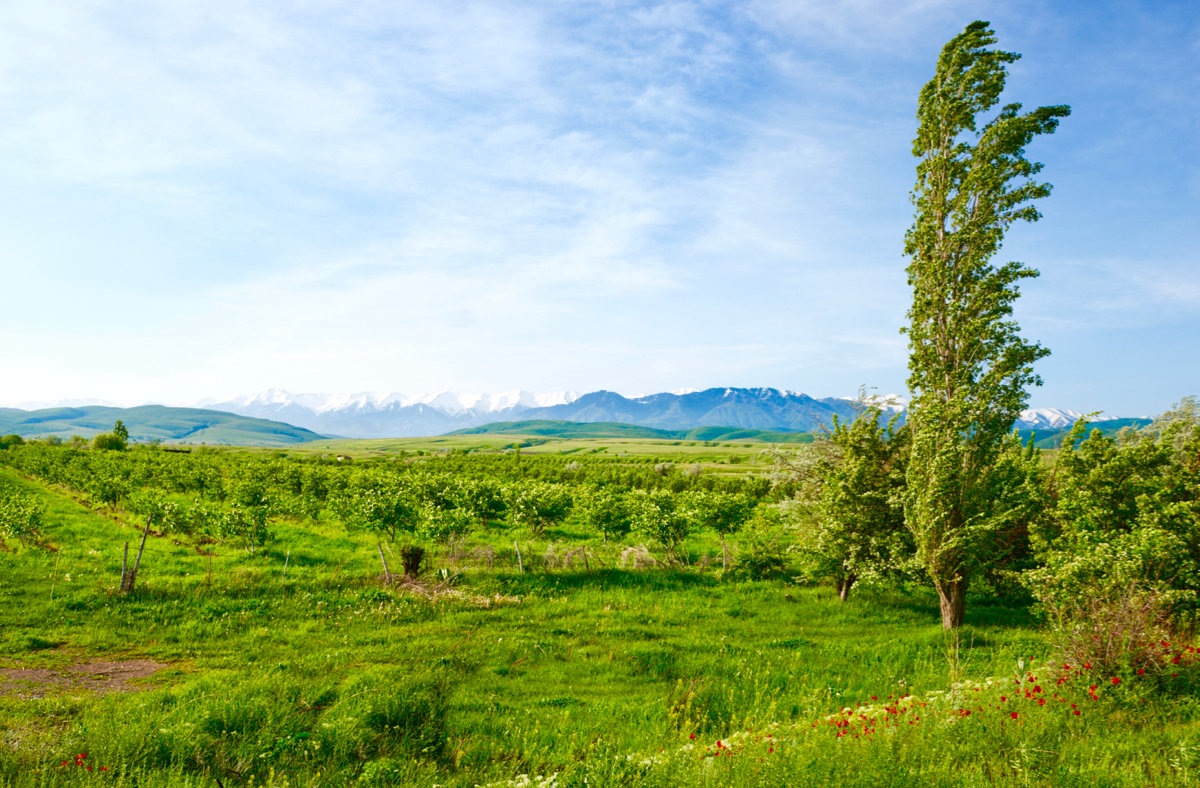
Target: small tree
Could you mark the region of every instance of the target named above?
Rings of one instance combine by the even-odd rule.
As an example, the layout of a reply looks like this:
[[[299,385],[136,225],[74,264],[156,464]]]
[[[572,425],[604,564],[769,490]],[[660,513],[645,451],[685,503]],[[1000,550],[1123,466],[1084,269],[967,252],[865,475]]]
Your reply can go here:
[[[268,509],[263,506],[245,506],[235,502],[231,507],[222,513],[218,522],[219,535],[224,539],[231,539],[252,555],[258,549],[274,539],[274,535],[268,525]]]
[[[593,488],[583,493],[579,499],[579,504],[584,520],[603,535],[604,540],[619,539],[630,532],[633,522],[633,512],[627,495],[606,486]]]
[[[424,557],[424,549],[415,540],[422,522],[422,504],[412,490],[392,476],[381,474],[360,474],[334,501],[334,508],[349,531],[366,530],[376,535],[378,548],[386,579],[389,574],[382,552],[381,540],[394,542],[399,534],[406,534],[410,539],[402,548],[405,576],[416,577]]]
[[[697,525],[710,527],[719,534],[722,551],[722,571],[728,570],[728,556],[726,537],[730,534],[737,532],[752,515],[757,503],[748,496],[743,494],[708,491],[692,491],[683,493],[683,506],[690,510],[691,517]]]
[[[1019,282],[1038,273],[1014,261],[998,267],[989,264],[1011,223],[1041,218],[1031,201],[1048,196],[1051,186],[1031,180],[1043,167],[1024,158],[1025,147],[1036,135],[1052,133],[1070,108],[1050,105],[1022,114],[1020,104],[1008,104],[980,128],[977,117],[997,105],[1006,80],[1006,66],[1019,58],[1018,54],[991,49],[996,38],[986,22],[975,21],[943,47],[933,79],[921,89],[917,114],[919,125],[912,152],[918,157],[917,182],[912,194],[917,216],[905,239],[909,283],[914,293],[908,325],[911,404],[908,413],[912,444],[905,512],[919,555],[939,595],[943,628],[961,626],[971,569],[986,558],[980,549],[988,540],[993,504],[985,494],[1000,448],[1027,400],[1026,387],[1040,383],[1031,366],[1049,351],[1022,338],[1011,316]]]
[[[655,489],[653,490],[635,490],[630,497],[634,513],[633,520],[634,529],[652,538],[664,547],[668,555],[676,559],[681,559],[680,546],[691,530],[693,524],[692,513],[685,507],[680,506],[676,495],[668,490]]]
[[[835,419],[827,450],[814,448],[822,462],[815,470],[816,483],[802,486],[802,493],[792,507],[799,515],[795,526],[799,551],[805,556],[808,574],[833,580],[839,599],[844,603],[859,580],[900,574],[908,568],[913,552],[911,536],[904,527],[903,499],[908,451],[908,429],[898,426],[896,417],[883,426],[881,409],[866,405],[857,418],[848,423]]]
[[[486,529],[491,521],[501,519],[507,510],[503,487],[496,480],[489,478],[465,479],[458,484],[453,493],[456,508],[475,518],[482,529]]]
[[[542,534],[549,527],[565,520],[572,508],[574,502],[570,491],[563,485],[540,482],[518,482],[508,487],[507,505],[512,523],[526,527],[532,534]]]

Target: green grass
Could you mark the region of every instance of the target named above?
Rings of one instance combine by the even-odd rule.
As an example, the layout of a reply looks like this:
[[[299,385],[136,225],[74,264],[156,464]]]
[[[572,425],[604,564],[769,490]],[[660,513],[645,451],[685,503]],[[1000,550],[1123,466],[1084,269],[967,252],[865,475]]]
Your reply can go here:
[[[957,677],[1011,676],[1019,661],[1047,656],[1047,646],[1026,610],[973,599],[957,657],[938,625],[936,599],[923,590],[860,593],[843,606],[828,590],[775,582],[728,583],[712,570],[626,570],[614,566],[619,546],[590,542],[601,563],[590,570],[544,568],[538,559],[553,538],[575,546],[580,536],[561,530],[540,541],[521,538],[528,572],[517,574],[509,534],[484,535],[472,543],[498,550],[493,568],[477,560],[455,566],[445,548],[432,561],[457,579],[432,599],[381,586],[374,544],[327,523],[277,522],[278,541],[255,555],[220,545],[212,558],[166,537],[150,538],[134,594],[116,594],[124,541],[137,549],[137,529],[83,508],[57,492],[17,480],[39,493],[48,509],[46,539],[57,551],[19,546],[0,557],[0,668],[64,666],[90,660],[148,658],[170,666],[144,682],[145,691],[121,696],[59,691],[38,700],[0,695],[0,785],[45,786],[101,782],[74,762],[80,753],[114,785],[168,786],[263,785],[468,785],[554,776],[558,785],[1186,785],[1200,758],[1194,696],[1105,698],[1083,721],[1023,707],[1022,725],[1004,724],[1000,713],[952,722],[931,704],[927,724],[862,738],[838,738],[823,719],[874,696],[909,694],[932,699]],[[706,758],[720,739],[735,754]],[[713,547],[701,540],[687,545],[694,558]]]
[[[312,441],[287,447],[290,454],[336,454],[364,458],[378,458],[394,456],[400,453],[435,455],[453,452],[491,454],[512,453],[518,444],[522,454],[551,454],[649,459],[683,465],[699,465],[710,471],[728,470],[739,473],[770,468],[773,462],[763,441],[655,439],[639,437],[562,437],[531,433],[487,433],[483,434],[454,434],[430,437],[382,439],[329,439]],[[796,433],[796,443],[779,445],[786,447],[796,447],[812,436]]]

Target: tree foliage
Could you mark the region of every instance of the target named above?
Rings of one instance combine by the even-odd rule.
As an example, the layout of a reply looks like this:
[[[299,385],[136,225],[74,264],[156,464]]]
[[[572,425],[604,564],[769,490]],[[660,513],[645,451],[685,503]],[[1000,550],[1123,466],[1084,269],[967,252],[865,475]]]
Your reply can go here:
[[[16,485],[0,479],[0,548],[4,548],[6,540],[15,539],[22,542],[36,541],[40,536],[43,524],[45,509],[36,496],[25,491]]]
[[[1154,654],[1140,647],[1157,641],[1172,619],[1195,612],[1200,584],[1200,421],[1186,399],[1182,407],[1163,415],[1145,430],[1111,437],[1094,430],[1085,438],[1087,421],[1078,421],[1061,449],[1054,470],[1051,507],[1033,531],[1032,542],[1037,564],[1024,578],[1037,599],[1065,655],[1116,670],[1132,666],[1153,668]]]
[[[921,559],[939,594],[945,628],[961,625],[971,568],[985,558],[977,550],[996,514],[989,481],[1005,439],[1027,400],[1026,388],[1041,383],[1032,365],[1049,351],[1022,338],[1011,314],[1020,281],[1038,274],[1020,263],[991,264],[1009,227],[1016,221],[1035,221],[1041,216],[1031,202],[1049,195],[1051,186],[1033,180],[1043,166],[1025,159],[1025,146],[1037,135],[1052,133],[1070,108],[1053,105],[1022,113],[1020,104],[1010,103],[981,125],[980,116],[998,105],[1009,66],[1019,55],[991,48],[996,38],[986,22],[975,21],[943,47],[933,79],[920,91],[913,153],[919,160],[912,198],[917,215],[904,240],[913,299],[908,315],[911,456],[905,512]]]
[[[908,450],[908,430],[894,418],[885,426],[880,408],[866,405],[858,417],[849,423],[837,420],[830,435],[806,448],[815,458],[808,466],[812,476],[789,506],[798,549],[804,559],[806,573],[815,579],[832,580],[843,602],[859,580],[894,577],[903,572],[912,557],[912,540],[904,525],[903,498]]]

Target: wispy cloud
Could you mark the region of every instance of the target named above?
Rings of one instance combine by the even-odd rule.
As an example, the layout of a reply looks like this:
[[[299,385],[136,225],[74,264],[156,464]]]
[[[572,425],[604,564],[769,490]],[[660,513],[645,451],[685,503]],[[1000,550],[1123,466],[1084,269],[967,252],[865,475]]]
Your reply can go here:
[[[1186,228],[1197,209],[1196,13],[1192,4],[1103,3],[1086,20],[1038,5],[933,0],[723,4],[695,1],[570,3],[216,2],[98,2],[19,3],[0,8],[0,112],[18,121],[0,127],[0,175],[17,196],[0,216],[4,282],[22,296],[0,319],[0,340],[31,374],[0,384],[0,400],[85,396],[188,399],[280,385],[299,390],[568,388],[669,389],[685,385],[774,385],[817,393],[853,391],[861,382],[898,390],[905,374],[900,326],[907,298],[900,247],[911,212],[913,110],[941,44],[973,17],[993,18],[1005,47],[1035,53],[1014,72],[1014,89],[1077,103],[1077,113],[1052,143],[1038,142],[1060,189],[1046,223],[1020,238],[1015,250],[1045,271],[1021,305],[1052,346],[1062,333],[1096,331],[1091,315],[1135,327],[1196,326],[1195,231]]]

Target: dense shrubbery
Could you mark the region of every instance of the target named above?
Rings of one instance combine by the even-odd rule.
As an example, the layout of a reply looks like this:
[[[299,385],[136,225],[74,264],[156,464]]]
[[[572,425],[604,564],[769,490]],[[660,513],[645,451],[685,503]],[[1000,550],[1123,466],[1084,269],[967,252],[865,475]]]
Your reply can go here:
[[[1194,620],[1200,588],[1200,409],[1191,397],[1144,429],[1107,436],[1079,421],[1051,466],[1031,444],[1022,447],[1015,434],[1003,448],[984,487],[971,493],[990,502],[949,547],[971,556],[976,576],[986,581],[994,593],[1016,599],[1031,595],[1058,634],[1067,657],[1111,666],[1147,659],[1138,651]],[[905,430],[883,429],[879,411],[867,409],[865,416],[781,460],[780,468],[798,492],[785,508],[804,570],[812,579],[830,580],[843,595],[858,580],[885,584],[917,572],[912,538],[904,527]]]

